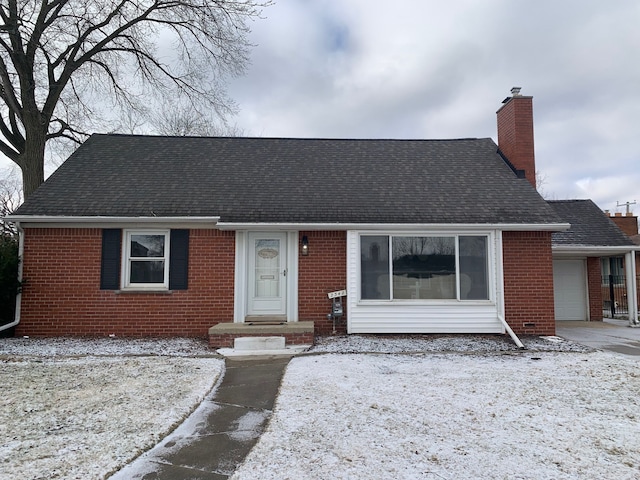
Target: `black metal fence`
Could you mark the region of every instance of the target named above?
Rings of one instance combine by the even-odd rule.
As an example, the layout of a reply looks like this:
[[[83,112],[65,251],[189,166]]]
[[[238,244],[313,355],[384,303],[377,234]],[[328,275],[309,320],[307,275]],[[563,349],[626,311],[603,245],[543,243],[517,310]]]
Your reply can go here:
[[[604,316],[614,318],[619,315],[628,314],[627,289],[625,276],[608,275],[610,276],[603,276],[602,281],[603,311]]]

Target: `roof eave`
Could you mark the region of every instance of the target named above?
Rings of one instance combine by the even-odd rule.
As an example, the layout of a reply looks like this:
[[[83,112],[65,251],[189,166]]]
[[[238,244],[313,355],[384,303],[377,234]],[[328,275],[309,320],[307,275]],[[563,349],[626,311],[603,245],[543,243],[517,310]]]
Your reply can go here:
[[[21,215],[10,215],[1,219],[5,222],[12,223],[18,223],[25,227],[49,227],[47,228],[78,226],[87,228],[92,227],[102,228],[105,226],[109,226],[113,227],[120,226],[143,225],[148,226],[180,226],[196,228],[209,228],[214,226],[219,222],[220,216],[196,216],[192,217],[176,216],[172,217],[160,216],[128,217],[130,216],[53,216]]]
[[[635,251],[640,251],[640,246],[635,245],[613,246],[576,245],[552,245],[552,254],[555,256],[591,256],[595,257],[626,254]]]
[[[269,223],[253,222],[218,222],[216,228],[223,230],[348,230],[373,230],[378,231],[382,230],[415,231],[429,231],[472,230],[486,229],[508,231],[563,231],[571,228],[569,223],[529,224],[497,223],[493,224],[485,223],[442,223],[435,224],[431,223],[306,223],[273,222]]]
[[[508,231],[564,231],[571,227],[569,223],[518,224],[514,223],[344,223],[266,222],[220,222],[220,216],[180,217],[171,217],[149,216],[141,217],[119,216],[47,216],[25,215],[10,215],[2,219],[6,222],[19,223],[24,227],[68,227],[74,225],[85,227],[98,227],[124,225],[152,225],[193,226],[201,228],[214,227],[221,230],[349,230],[358,230],[449,231],[454,229],[459,231],[485,229]]]

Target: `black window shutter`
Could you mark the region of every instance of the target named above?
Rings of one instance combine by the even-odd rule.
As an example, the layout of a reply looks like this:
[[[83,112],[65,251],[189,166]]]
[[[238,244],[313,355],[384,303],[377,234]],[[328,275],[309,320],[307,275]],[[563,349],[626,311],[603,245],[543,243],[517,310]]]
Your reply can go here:
[[[103,229],[102,234],[101,278],[100,279],[100,289],[105,290],[116,290],[120,288],[121,243],[122,239],[122,233],[121,229]]]
[[[176,290],[186,290],[188,286],[188,267],[189,245],[189,230],[180,230],[171,230],[170,239],[170,255],[169,278],[169,289]]]

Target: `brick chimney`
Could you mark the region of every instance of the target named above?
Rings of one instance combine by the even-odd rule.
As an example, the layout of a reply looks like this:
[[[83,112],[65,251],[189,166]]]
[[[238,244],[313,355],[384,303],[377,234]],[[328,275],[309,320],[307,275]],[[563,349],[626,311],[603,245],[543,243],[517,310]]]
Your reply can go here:
[[[516,169],[524,171],[525,178],[536,188],[536,178],[534,148],[533,117],[532,97],[520,95],[520,87],[513,87],[511,90],[512,96],[505,99],[502,106],[497,112],[497,122],[498,144],[500,150]]]
[[[610,219],[628,236],[638,235],[638,217],[629,212],[624,216],[620,213],[615,213],[615,215],[611,215],[608,211]]]

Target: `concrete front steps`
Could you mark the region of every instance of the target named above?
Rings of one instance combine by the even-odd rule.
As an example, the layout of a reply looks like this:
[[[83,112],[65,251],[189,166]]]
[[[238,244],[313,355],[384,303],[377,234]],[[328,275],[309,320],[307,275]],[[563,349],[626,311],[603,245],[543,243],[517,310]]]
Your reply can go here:
[[[221,323],[209,328],[209,346],[218,349],[233,350],[240,355],[259,354],[286,354],[297,353],[296,350],[302,351],[314,344],[314,325],[313,321],[299,322],[254,321],[245,323]]]
[[[234,348],[221,348],[216,351],[226,357],[264,356],[280,356],[284,355],[291,356],[306,351],[312,344],[302,345],[295,345],[285,346],[285,337],[264,336],[262,337],[239,337],[234,339]]]

